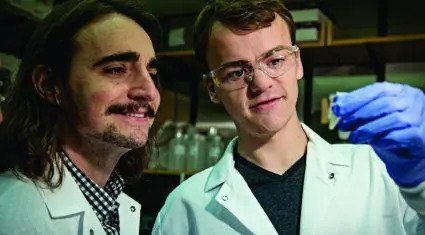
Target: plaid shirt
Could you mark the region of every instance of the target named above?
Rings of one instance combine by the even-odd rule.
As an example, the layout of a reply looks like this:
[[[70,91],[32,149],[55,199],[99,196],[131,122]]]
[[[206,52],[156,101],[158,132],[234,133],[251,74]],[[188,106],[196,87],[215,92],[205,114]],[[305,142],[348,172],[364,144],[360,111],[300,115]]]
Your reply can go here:
[[[75,165],[63,151],[59,154],[62,158],[65,165],[70,172],[83,194],[93,209],[97,217],[101,223],[104,229],[107,234],[120,234],[118,206],[119,208],[119,204],[116,200],[118,196],[122,191],[124,186],[124,180],[114,171],[103,188],[100,187],[90,179],[79,169]]]

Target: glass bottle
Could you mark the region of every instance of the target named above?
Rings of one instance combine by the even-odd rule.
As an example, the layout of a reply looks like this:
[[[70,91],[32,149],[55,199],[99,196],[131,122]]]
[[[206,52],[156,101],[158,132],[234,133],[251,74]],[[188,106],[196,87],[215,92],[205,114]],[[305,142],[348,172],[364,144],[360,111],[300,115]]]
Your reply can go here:
[[[203,160],[205,159],[205,137],[197,132],[196,127],[189,125],[187,131],[187,135],[186,148],[187,152],[186,157],[187,155],[186,162],[186,170],[190,171],[194,171],[199,170],[203,168],[205,164]]]
[[[170,170],[172,170],[181,171],[185,169],[185,164],[186,146],[185,139],[183,133],[182,127],[177,127],[174,137],[170,140],[169,145],[168,156],[168,166]]]
[[[222,142],[221,137],[217,132],[217,128],[213,127],[210,127],[208,133],[206,140],[207,144],[207,150],[206,167],[208,167],[214,165],[218,160],[221,156],[222,152],[222,146],[223,146]]]

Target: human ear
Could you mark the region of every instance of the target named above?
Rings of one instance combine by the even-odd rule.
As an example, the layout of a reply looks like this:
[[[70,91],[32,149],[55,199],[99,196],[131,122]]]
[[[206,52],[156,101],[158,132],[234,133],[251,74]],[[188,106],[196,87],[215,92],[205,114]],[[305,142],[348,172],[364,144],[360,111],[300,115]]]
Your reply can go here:
[[[38,94],[42,99],[46,100],[51,103],[59,105],[60,104],[59,95],[59,90],[56,84],[54,83],[50,68],[44,65],[36,65],[32,72],[32,82],[35,89]]]

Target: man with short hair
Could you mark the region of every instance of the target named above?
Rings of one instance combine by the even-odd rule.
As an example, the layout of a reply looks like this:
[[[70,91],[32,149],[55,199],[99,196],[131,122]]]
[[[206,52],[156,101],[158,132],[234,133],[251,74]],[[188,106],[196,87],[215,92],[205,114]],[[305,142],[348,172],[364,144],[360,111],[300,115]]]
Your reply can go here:
[[[303,69],[300,57],[300,50],[295,44],[295,27],[290,13],[279,0],[215,0],[208,2],[199,15],[195,24],[194,44],[195,53],[210,71],[204,75],[211,100],[215,103],[222,103],[236,126],[238,137],[232,140],[217,164],[191,177],[180,185],[170,194],[155,223],[153,234],[324,234],[328,235],[369,234],[399,235],[404,234],[425,234],[425,96],[421,90],[399,84],[381,83],[372,85],[336,98],[333,110],[341,118],[339,128],[351,131],[350,141],[361,145],[343,144],[331,145],[298,120],[296,109],[298,92],[297,83],[303,76]]]
[[[2,125],[1,154],[2,164],[9,170],[0,175],[0,234],[139,234],[140,205],[122,192],[125,181],[140,175],[144,156],[138,155],[122,156],[130,150],[142,148],[149,150],[149,131],[160,103],[155,53],[153,42],[159,39],[159,24],[153,16],[145,12],[139,1],[101,0],[70,0],[56,7],[40,24],[30,40],[11,95],[7,100],[4,110],[5,121]]]

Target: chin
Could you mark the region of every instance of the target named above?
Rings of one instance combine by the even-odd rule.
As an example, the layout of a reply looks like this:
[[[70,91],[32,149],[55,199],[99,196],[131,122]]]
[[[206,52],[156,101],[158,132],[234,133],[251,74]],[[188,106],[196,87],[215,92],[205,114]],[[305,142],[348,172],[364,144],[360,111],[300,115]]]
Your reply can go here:
[[[259,127],[257,133],[261,135],[271,136],[279,132],[283,127],[283,125],[269,125],[265,126],[261,126],[260,129]]]
[[[148,138],[148,134],[141,130],[132,131],[132,133],[128,133],[122,132],[117,130],[117,128],[109,128],[101,134],[100,137],[104,142],[115,145],[118,147],[129,149],[140,148],[144,146],[147,142]]]
[[[265,135],[270,136],[275,134],[285,128],[289,121],[289,118],[284,116],[285,117],[279,116],[275,116],[273,117],[260,120],[256,120],[247,125],[248,126],[254,127],[255,126],[257,128],[253,128],[255,133],[262,135]]]
[[[141,148],[145,146],[147,141],[145,140],[147,139],[141,140],[134,139],[128,138],[126,139],[121,139],[110,142],[110,143],[122,148],[130,149]]]

